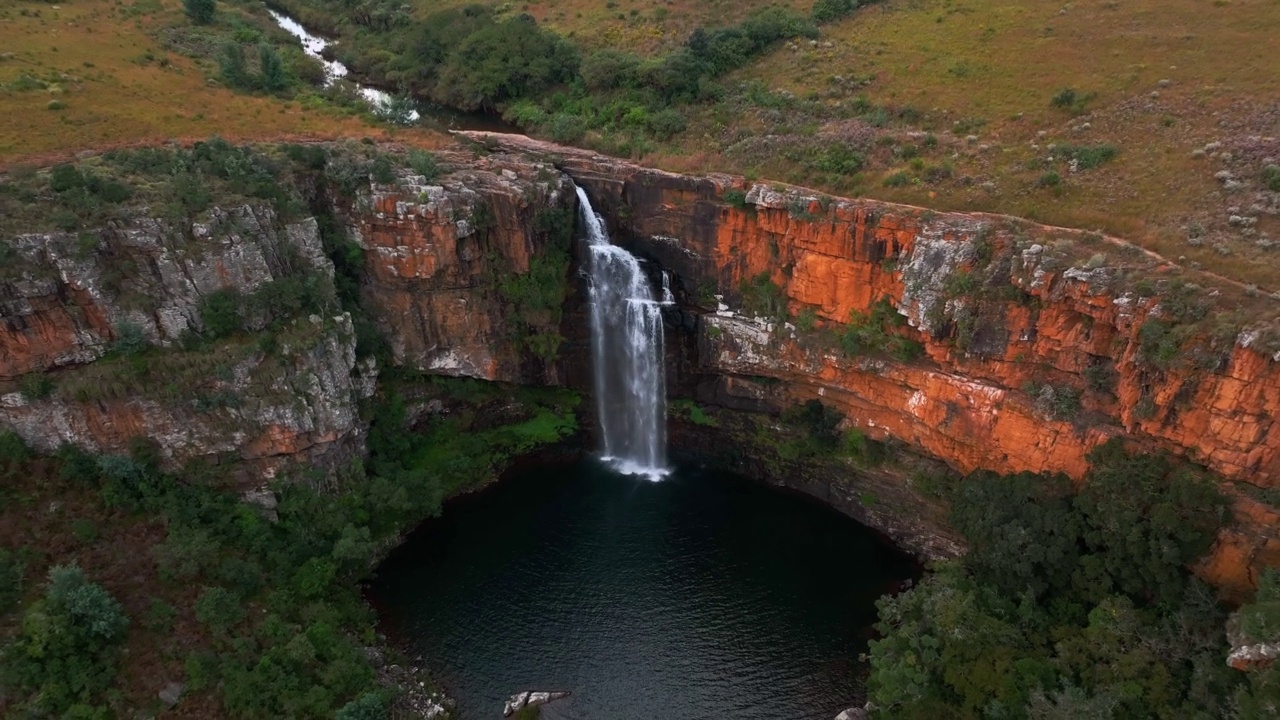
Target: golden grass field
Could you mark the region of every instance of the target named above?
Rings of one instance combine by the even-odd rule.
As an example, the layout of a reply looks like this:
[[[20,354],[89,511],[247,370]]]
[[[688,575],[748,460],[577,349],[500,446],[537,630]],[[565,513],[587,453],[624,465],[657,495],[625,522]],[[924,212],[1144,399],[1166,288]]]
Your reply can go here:
[[[981,209],[1022,216],[1054,224],[1107,231],[1130,238],[1173,259],[1180,258],[1275,291],[1280,289],[1280,248],[1261,250],[1256,243],[1263,233],[1280,240],[1280,217],[1261,215],[1251,236],[1227,226],[1230,207],[1252,205],[1260,161],[1237,150],[1231,160],[1192,154],[1210,142],[1223,142],[1225,152],[1253,137],[1280,155],[1280,0],[1090,0],[1083,2],[972,0],[887,0],[822,29],[822,40],[835,46],[777,50],[737,74],[801,96],[829,90],[832,75],[872,79],[862,90],[873,103],[913,107],[924,114],[922,125],[942,136],[957,121],[978,127],[959,132],[948,149],[957,174],[973,176],[973,185],[884,187],[879,180],[897,169],[892,167],[856,188],[860,193],[947,209]],[[1051,154],[1050,143],[1113,144],[1120,150],[1115,160],[1096,169],[1063,175],[1063,185],[1053,191],[1036,186],[1044,170],[1029,165]],[[659,161],[729,170],[723,158],[696,153],[705,140],[693,138]],[[1052,97],[1065,87],[1094,96],[1079,115],[1050,105]],[[1253,184],[1229,195],[1213,175],[1226,168]],[[785,161],[758,169],[763,178],[788,173]],[[1188,244],[1188,225],[1204,228],[1200,246]]]
[[[140,0],[130,3],[107,0],[69,0],[61,5],[21,1],[0,6],[0,167],[18,162],[41,162],[86,149],[178,139],[205,138],[215,134],[234,141],[295,136],[336,137],[386,137],[393,133],[400,139],[429,138],[425,131],[395,131],[331,109],[305,110],[298,104],[273,97],[238,94],[208,81],[213,70],[200,67],[193,59],[165,50],[157,35],[164,27],[186,23],[179,0]],[[14,90],[12,85],[24,74],[48,83],[46,89]],[[236,12],[234,8],[223,7],[222,12]]]
[[[747,161],[723,153],[727,134],[813,133],[823,128],[786,128],[787,118],[766,120],[750,109],[725,120],[724,107],[693,107],[688,131],[640,160],[675,170],[737,172],[805,184],[833,193],[859,194],[946,209],[998,211],[1054,224],[1116,233],[1163,254],[1276,292],[1280,285],[1280,216],[1263,212],[1248,229],[1227,222],[1257,203],[1259,162],[1280,156],[1280,0],[1088,0],[1081,2],[974,0],[884,0],[822,29],[821,43],[779,48],[726,79],[728,85],[747,80],[825,103],[851,102],[856,92],[887,108],[913,107],[919,114],[912,127],[890,126],[881,132],[899,140],[914,128],[935,133],[940,141],[923,159],[952,167],[955,180],[887,187],[882,180],[907,167],[907,160],[874,163],[859,177],[813,177],[802,165],[765,151]],[[231,92],[210,81],[213,69],[163,48],[163,28],[185,23],[178,0],[71,0],[61,5],[21,0],[0,7],[0,84],[9,89],[23,74],[49,82],[45,90],[0,89],[0,165],[46,161],[88,148],[218,135],[235,140],[305,137],[375,136],[434,146],[447,140],[426,130],[391,130],[331,108],[305,110],[298,102]],[[694,27],[733,24],[766,1],[548,0],[498,5],[505,13],[528,12],[588,50],[612,46],[652,55],[678,46]],[[1050,161],[1052,144],[1114,144],[1118,156],[1100,167],[1073,173]],[[1090,99],[1074,111],[1051,106],[1052,97],[1066,87]],[[466,0],[417,1],[411,8],[419,17]],[[1226,169],[1245,183],[1230,193],[1214,175]],[[833,91],[832,76],[860,79],[856,90]],[[1054,168],[1063,175],[1060,186],[1044,187],[1040,179]],[[255,6],[223,3],[221,12],[259,12]],[[806,13],[812,0],[789,0],[785,4]],[[1223,143],[1218,152],[1192,154],[1212,142]]]

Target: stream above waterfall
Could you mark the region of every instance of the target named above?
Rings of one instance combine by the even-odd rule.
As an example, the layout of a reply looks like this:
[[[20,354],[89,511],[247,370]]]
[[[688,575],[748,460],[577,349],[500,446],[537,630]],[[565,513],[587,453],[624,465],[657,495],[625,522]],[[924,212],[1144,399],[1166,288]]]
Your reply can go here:
[[[455,699],[462,719],[497,717],[507,696],[526,690],[571,691],[573,696],[542,708],[544,720],[593,720],[731,718],[739,720],[825,719],[863,699],[864,666],[857,658],[867,647],[877,597],[917,573],[913,562],[859,524],[818,503],[727,474],[677,466],[660,484],[617,473],[595,460],[523,468],[484,492],[450,502],[442,516],[425,524],[385,561],[368,591],[387,633],[424,661]]]
[[[475,113],[467,113],[433,104],[415,103],[416,109],[410,110],[405,119],[410,123],[428,124],[443,130],[474,130],[498,132],[519,132],[518,128],[503,121],[499,117]],[[326,56],[326,49],[337,42],[316,34],[305,27],[296,19],[269,5],[267,11],[274,22],[282,29],[299,40],[304,53],[318,60],[323,66],[325,73],[324,85],[328,87],[339,79],[349,78],[351,71],[344,63]],[[361,83],[354,83],[357,92],[375,112],[381,114],[393,104],[392,93]]]

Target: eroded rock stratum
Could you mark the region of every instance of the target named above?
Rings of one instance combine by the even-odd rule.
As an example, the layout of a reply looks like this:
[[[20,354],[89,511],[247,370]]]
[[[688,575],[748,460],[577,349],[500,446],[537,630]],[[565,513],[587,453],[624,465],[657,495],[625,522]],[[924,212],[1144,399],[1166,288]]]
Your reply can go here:
[[[705,307],[696,322],[698,370],[720,380],[716,394],[759,393],[759,383],[723,381],[767,377],[773,399],[793,403],[819,398],[873,438],[899,440],[960,470],[1063,472],[1078,480],[1087,468],[1087,452],[1114,436],[1123,436],[1141,449],[1164,449],[1203,464],[1228,481],[1236,518],[1199,571],[1219,585],[1241,592],[1250,585],[1252,570],[1280,560],[1276,510],[1263,501],[1280,480],[1280,344],[1274,325],[1278,301],[1216,278],[1191,273],[1118,240],[999,216],[947,213],[872,201],[832,198],[800,188],[727,176],[689,177],[658,171],[514,136],[483,135],[488,145],[548,157],[583,187],[635,248],[678,276],[685,298]],[[909,322],[899,333],[920,343],[921,356],[905,361],[874,352],[853,356],[814,339],[795,319],[810,315],[810,324],[847,323],[853,313],[870,314],[884,301]],[[786,309],[772,318],[742,306],[747,287],[775,287]]]
[[[520,383],[586,386],[580,288],[563,231],[577,210],[571,180],[584,187],[623,243],[670,274],[680,307],[671,316],[673,391],[706,404],[765,414],[816,399],[844,414],[846,426],[963,472],[980,469],[1084,474],[1089,450],[1118,435],[1144,450],[1164,449],[1203,464],[1224,479],[1236,516],[1199,571],[1233,595],[1247,590],[1256,568],[1280,561],[1279,514],[1267,501],[1280,480],[1280,345],[1273,327],[1277,301],[1217,279],[1198,276],[1114,239],[995,216],[947,213],[862,200],[831,198],[798,188],[725,176],[689,178],[511,136],[489,136],[487,152],[439,152],[446,172],[430,179],[400,165],[391,181],[313,188],[301,216],[282,217],[267,203],[222,204],[183,224],[138,207],[130,220],[85,233],[36,233],[7,238],[22,261],[0,277],[0,423],[44,450],[68,442],[98,451],[119,453],[138,434],[156,440],[174,465],[200,457],[237,460],[251,483],[296,464],[338,467],[364,450],[360,403],[376,389],[377,363],[357,352],[357,328],[342,308],[300,316],[272,330],[273,345],[257,342],[255,328],[197,352],[182,350],[186,334],[205,332],[204,298],[229,288],[246,295],[299,272],[337,283],[325,232],[335,233],[358,248],[359,296],[394,365],[420,372]],[[805,478],[806,487],[931,556],[959,551],[932,509],[893,471],[849,469]],[[137,383],[115,348],[127,329],[164,349],[167,383]],[[887,314],[901,321],[870,328],[870,340],[848,343],[849,322]],[[46,373],[57,387],[48,397],[22,390],[33,373]]]

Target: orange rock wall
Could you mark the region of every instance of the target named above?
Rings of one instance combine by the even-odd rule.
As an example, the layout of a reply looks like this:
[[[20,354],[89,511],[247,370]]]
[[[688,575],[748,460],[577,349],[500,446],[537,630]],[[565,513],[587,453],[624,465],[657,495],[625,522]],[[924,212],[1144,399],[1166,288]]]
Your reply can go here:
[[[1140,360],[1138,332],[1148,315],[1159,312],[1159,299],[1112,291],[1114,274],[1055,258],[1054,241],[1081,238],[1079,233],[993,216],[938,213],[872,201],[825,198],[799,188],[748,183],[734,176],[686,177],[560,149],[556,162],[588,192],[635,250],[675,272],[688,298],[698,298],[711,283],[729,309],[702,314],[698,344],[699,371],[782,379],[793,402],[820,398],[873,438],[903,441],[962,471],[1062,471],[1077,479],[1087,471],[1089,450],[1120,434],[1142,450],[1164,449],[1202,463],[1225,479],[1224,490],[1235,500],[1236,520],[1198,571],[1233,597],[1247,593],[1259,567],[1280,563],[1280,514],[1246,487],[1276,488],[1280,479],[1280,355],[1253,348],[1246,334],[1236,339],[1219,368],[1154,371]],[[884,357],[853,358],[817,345],[793,328],[770,332],[741,312],[741,287],[763,273],[782,290],[793,318],[807,308],[832,323],[845,323],[853,311],[865,313],[883,296],[911,320],[904,334],[924,344],[925,358],[907,363]],[[972,247],[985,242],[1008,259],[1007,301],[985,302],[977,352],[959,349],[954,330],[929,317],[926,287],[975,264]],[[1081,413],[1059,420],[1038,408],[1027,384],[1072,387],[1081,393]],[[1173,271],[1172,266],[1103,237],[1104,257],[1138,257],[1156,277]],[[1111,368],[1110,391],[1094,390],[1085,373],[1091,367]],[[935,297],[937,314],[953,322],[958,308]],[[504,139],[501,144],[526,152],[545,152],[547,148]],[[1143,397],[1154,403],[1154,411],[1138,412]],[[725,190],[743,193],[736,202],[725,201]],[[945,258],[936,268],[926,261],[932,256]]]
[[[395,363],[427,372],[512,382],[554,382],[555,368],[538,367],[512,338],[507,312],[496,286],[499,276],[527,272],[531,258],[543,250],[547,238],[538,229],[538,215],[549,209],[573,210],[576,202],[570,184],[552,166],[513,159],[493,159],[441,153],[442,159],[463,164],[467,169],[421,185],[375,186],[367,202],[334,197],[349,231],[364,251],[367,276],[362,289],[367,305],[391,346]]]

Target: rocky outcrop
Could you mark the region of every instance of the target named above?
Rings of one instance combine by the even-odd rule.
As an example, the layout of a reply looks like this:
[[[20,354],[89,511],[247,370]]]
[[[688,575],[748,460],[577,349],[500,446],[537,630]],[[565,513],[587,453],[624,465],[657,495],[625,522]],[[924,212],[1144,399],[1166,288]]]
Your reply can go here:
[[[40,451],[52,451],[65,442],[104,454],[124,452],[137,436],[154,440],[171,467],[199,458],[235,461],[246,487],[299,464],[332,470],[365,451],[359,402],[373,394],[378,370],[371,360],[357,361],[354,319],[329,302],[330,313],[294,319],[255,338],[265,321],[247,328],[253,332],[188,349],[205,326],[201,305],[212,292],[234,291],[244,300],[278,279],[314,276],[331,291],[335,275],[317,217],[283,218],[270,202],[246,200],[211,208],[190,221],[171,219],[144,206],[122,210],[123,219],[90,231],[26,234],[3,239],[14,249],[0,273],[0,430],[11,429]],[[566,288],[575,197],[569,180],[547,163],[441,152],[442,176],[428,180],[404,166],[393,169],[393,182],[357,184],[354,193],[310,190],[318,197],[291,199],[292,212],[308,205],[363,253],[362,303],[390,345],[393,363],[429,373],[537,383],[559,383],[553,353],[533,354],[530,333],[559,333],[560,313],[532,318],[515,305],[542,288],[509,290],[510,279],[523,277],[552,250],[561,252],[557,274],[540,267],[555,293]],[[153,348],[137,356],[120,350],[121,339]]]
[[[571,693],[566,691],[552,692],[533,692],[525,691],[512,696],[504,703],[503,716],[508,717],[527,707],[535,707],[549,703],[553,701],[569,697]]]
[[[528,273],[534,259],[552,250],[559,230],[564,239],[571,235],[576,199],[569,180],[548,163],[509,157],[474,157],[457,153],[440,153],[441,160],[461,168],[435,180],[407,174],[395,185],[374,185],[354,198],[334,197],[347,231],[364,252],[367,278],[362,291],[385,337],[389,339],[395,363],[426,372],[510,382],[558,382],[552,369],[529,352],[512,320],[518,310],[503,292],[503,278]],[[559,333],[558,317],[548,319],[539,332]],[[566,284],[567,264],[557,282]]]
[[[277,348],[269,355],[250,341],[227,343],[213,349],[174,353],[155,360],[173,385],[130,381],[132,363],[127,360],[97,363],[58,374],[58,391],[50,398],[32,399],[17,391],[0,394],[0,427],[14,430],[31,448],[50,453],[66,442],[94,452],[122,453],[136,437],[152,439],[171,468],[196,458],[237,460],[239,474],[246,482],[273,477],[282,467],[300,464],[333,469],[363,451],[363,427],[358,414],[359,401],[370,394],[377,370],[371,363],[357,363],[350,317],[345,314],[332,318],[301,318],[279,335]]]
[[[1257,322],[1275,316],[1275,301],[1253,296],[1220,279],[1191,273],[1115,239],[990,215],[945,213],[872,201],[831,198],[797,187],[749,182],[730,176],[689,177],[667,173],[515,136],[472,133],[488,147],[548,157],[589,192],[595,205],[635,251],[675,273],[696,343],[684,371],[704,377],[768,378],[783,385],[770,402],[796,403],[819,398],[873,439],[896,441],[943,460],[956,470],[1059,471],[1081,478],[1091,449],[1119,434],[1146,450],[1164,449],[1196,460],[1228,480],[1238,520],[1223,536],[1201,572],[1236,595],[1250,587],[1252,568],[1280,561],[1276,510],[1255,498],[1280,481],[1280,348],[1274,328]],[[856,313],[870,316],[881,299],[909,326],[883,332],[919,344],[919,357],[905,358],[874,351],[849,354],[830,341]],[[1206,324],[1180,324],[1188,293],[1212,315],[1239,308],[1247,321],[1225,335]],[[785,311],[766,318],[743,303],[751,288],[776,293]],[[1194,284],[1180,299],[1167,289],[1175,280]],[[1176,334],[1178,344],[1165,343],[1158,331]]]
[[[0,382],[26,373],[82,364],[99,358],[124,325],[136,327],[149,342],[165,346],[174,343],[187,331],[203,328],[198,306],[202,297],[228,287],[247,293],[294,270],[289,264],[295,259],[333,277],[333,266],[324,255],[314,218],[288,223],[280,221],[274,209],[264,204],[246,204],[214,209],[192,223],[184,223],[152,216],[147,208],[139,208],[128,220],[88,232],[61,232],[20,235],[8,241],[17,251],[17,262],[0,277]]]

